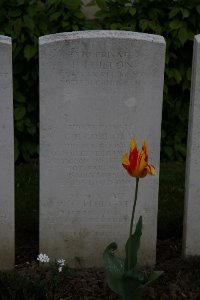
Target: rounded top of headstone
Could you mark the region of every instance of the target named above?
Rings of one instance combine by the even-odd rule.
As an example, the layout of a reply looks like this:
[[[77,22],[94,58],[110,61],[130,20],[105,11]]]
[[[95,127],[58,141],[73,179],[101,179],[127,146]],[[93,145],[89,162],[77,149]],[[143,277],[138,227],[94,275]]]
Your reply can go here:
[[[93,30],[91,31],[82,31],[66,32],[48,35],[43,36],[39,38],[39,41],[40,45],[56,42],[67,40],[76,40],[84,38],[85,39],[94,38],[107,38],[116,39],[114,38],[126,39],[141,40],[150,42],[157,43],[165,44],[165,40],[162,36],[150,34],[134,32],[118,30]]]
[[[200,43],[200,34],[196,35],[195,36],[195,40],[198,42],[196,43]]]
[[[11,38],[7,36],[0,35],[0,43],[7,44],[9,44],[10,46],[11,42]]]

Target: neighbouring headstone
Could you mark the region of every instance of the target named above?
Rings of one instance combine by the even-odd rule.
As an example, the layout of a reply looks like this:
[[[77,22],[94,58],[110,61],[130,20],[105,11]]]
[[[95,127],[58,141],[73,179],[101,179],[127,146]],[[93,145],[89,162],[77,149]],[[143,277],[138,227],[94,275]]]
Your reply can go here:
[[[189,123],[188,132],[187,151],[186,174],[185,197],[185,206],[184,227],[184,231],[183,252],[186,256],[191,255],[200,255],[200,187],[200,161],[199,157],[200,147],[200,35],[196,35],[194,39],[193,58],[193,66],[191,91],[190,104]]]
[[[102,252],[109,242],[116,241],[119,247],[119,254],[123,252],[125,242],[128,236],[134,193],[135,179],[129,176],[121,165],[121,157],[123,153],[129,150],[129,141],[134,136],[140,143],[143,138],[147,139],[150,150],[150,161],[156,165],[157,173],[156,177],[147,177],[140,181],[138,206],[136,218],[142,215],[144,223],[140,259],[143,264],[155,264],[159,175],[160,141],[165,45],[164,39],[160,36],[122,31],[84,31],[86,32],[63,33],[40,37],[40,251],[45,252],[52,258],[65,258],[72,266],[76,257],[83,259],[83,266],[102,266]]]
[[[14,267],[14,143],[13,120],[13,103],[12,80],[12,47],[11,38],[4,36],[0,36],[0,269],[6,269]]]

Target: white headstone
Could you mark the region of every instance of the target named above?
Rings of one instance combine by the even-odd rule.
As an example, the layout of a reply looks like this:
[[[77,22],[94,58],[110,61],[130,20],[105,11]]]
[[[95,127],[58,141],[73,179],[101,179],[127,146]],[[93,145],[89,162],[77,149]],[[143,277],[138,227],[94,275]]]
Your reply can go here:
[[[14,150],[13,115],[13,103],[12,80],[12,48],[11,39],[8,37],[0,36],[0,269],[6,269],[14,267]]]
[[[196,35],[194,40],[193,57],[193,64],[192,81],[190,103],[189,123],[188,134],[187,151],[186,174],[185,197],[185,205],[184,228],[184,232],[183,251],[185,255],[200,255],[200,161],[199,157],[200,147],[200,35]]]
[[[153,264],[155,259],[159,173],[160,140],[164,66],[165,44],[164,39],[160,36],[121,31],[84,31],[86,32],[63,33],[40,37],[40,251],[45,252],[53,258],[65,257],[71,265],[76,257],[81,257],[85,262],[84,266],[102,265],[102,252],[110,242],[115,241],[119,247],[119,254],[123,252],[125,242],[128,236],[133,202],[135,179],[129,176],[121,165],[121,157],[124,152],[129,151],[129,143],[131,138],[135,137],[140,144],[143,137],[148,141],[150,152],[150,161],[156,165],[157,173],[156,177],[147,177],[141,180],[139,187],[139,196],[136,218],[143,214],[143,233],[141,251],[142,264]]]

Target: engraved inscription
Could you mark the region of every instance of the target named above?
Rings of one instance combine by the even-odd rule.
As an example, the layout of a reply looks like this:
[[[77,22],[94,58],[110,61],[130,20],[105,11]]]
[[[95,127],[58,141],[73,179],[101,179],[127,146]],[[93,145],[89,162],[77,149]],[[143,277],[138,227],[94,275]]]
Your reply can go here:
[[[107,85],[113,85],[117,86],[120,82],[125,84],[131,80],[128,75],[130,69],[133,69],[133,59],[127,51],[115,51],[117,52],[109,51],[84,51],[80,49],[72,48],[68,50],[67,56],[70,57],[69,62],[69,70],[60,70],[63,75],[63,80],[66,82],[67,86],[79,85],[90,86],[95,84],[96,86]]]
[[[6,223],[7,223],[8,219],[7,215],[5,214],[1,214],[0,217],[0,224],[2,224],[2,225]]]
[[[116,124],[107,125],[105,124],[96,125],[98,124],[85,123],[87,124],[66,124],[66,132],[64,137],[62,150],[52,153],[53,159],[61,162],[65,167],[65,173],[66,179],[74,185],[85,184],[93,185],[94,184],[104,184],[109,185],[126,182],[126,178],[120,180],[121,174],[120,162],[122,151],[127,147],[124,143],[124,137],[125,129],[128,130],[128,124],[123,124],[122,128]]]

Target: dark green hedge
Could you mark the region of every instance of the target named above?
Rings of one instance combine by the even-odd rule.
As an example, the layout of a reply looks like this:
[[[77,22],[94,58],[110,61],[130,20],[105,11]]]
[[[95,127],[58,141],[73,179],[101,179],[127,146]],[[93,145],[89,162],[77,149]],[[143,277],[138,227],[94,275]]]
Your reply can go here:
[[[16,158],[22,158],[26,160],[37,155],[38,149],[38,37],[47,34],[66,31],[93,29],[119,29],[158,34],[163,35],[167,43],[164,97],[162,136],[162,150],[161,155],[162,159],[181,160],[185,158],[188,120],[188,110],[190,87],[193,41],[194,35],[200,33],[200,1],[170,0],[95,0],[100,8],[97,21],[89,22],[81,12],[81,0],[0,0],[0,34],[11,36],[13,40],[14,101],[15,135],[15,142]]]

